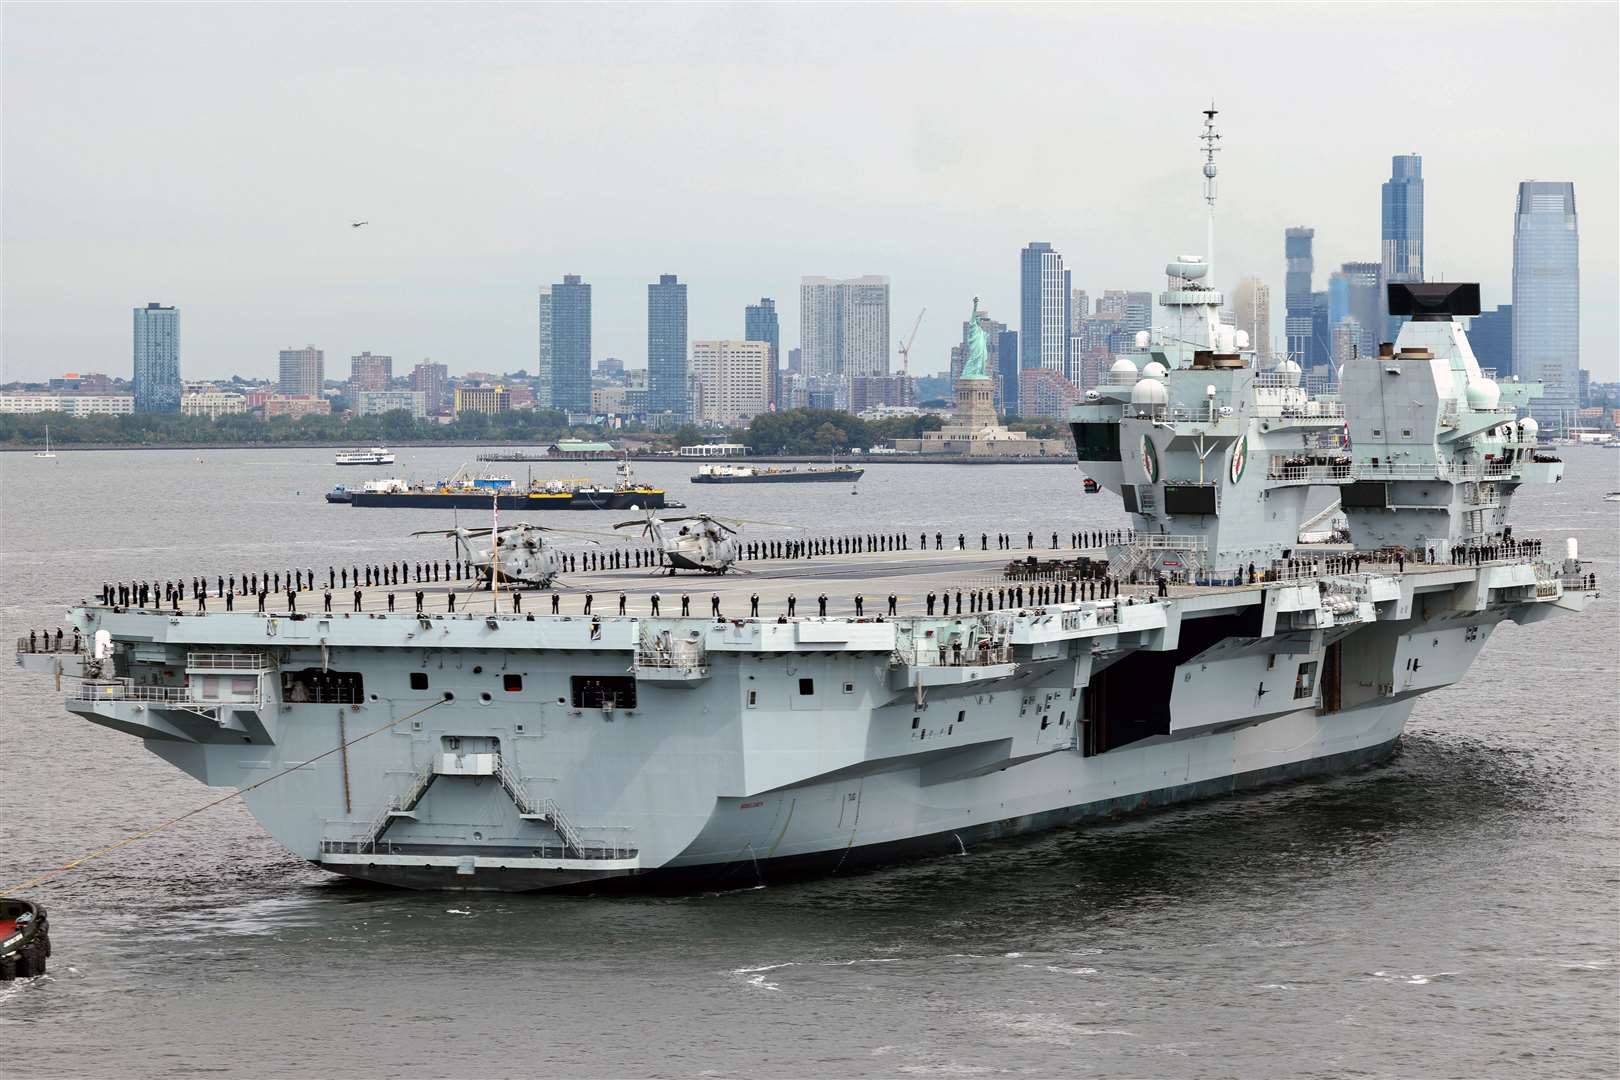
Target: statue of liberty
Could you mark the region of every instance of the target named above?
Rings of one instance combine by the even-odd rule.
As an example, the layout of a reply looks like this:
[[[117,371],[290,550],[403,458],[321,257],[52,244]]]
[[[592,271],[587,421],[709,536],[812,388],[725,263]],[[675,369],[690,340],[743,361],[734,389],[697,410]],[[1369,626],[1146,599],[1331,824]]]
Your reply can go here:
[[[974,297],[973,308],[968,327],[963,365],[959,378],[965,380],[975,379],[986,380],[990,378],[987,368],[987,335],[979,322],[979,297]]]

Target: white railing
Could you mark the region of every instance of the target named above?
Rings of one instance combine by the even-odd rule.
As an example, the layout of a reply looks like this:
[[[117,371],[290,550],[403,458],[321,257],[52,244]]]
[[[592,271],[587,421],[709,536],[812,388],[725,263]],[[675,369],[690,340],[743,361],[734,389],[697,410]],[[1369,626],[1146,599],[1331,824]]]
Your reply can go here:
[[[203,671],[212,670],[262,671],[272,668],[272,662],[267,653],[247,653],[219,652],[217,653],[189,653],[187,660],[187,670]]]
[[[1327,464],[1287,464],[1288,458],[1274,457],[1267,473],[1267,479],[1289,482],[1298,482],[1328,484],[1339,483],[1350,478],[1351,466],[1349,461]]]
[[[1351,479],[1386,480],[1415,479],[1474,480],[1509,477],[1512,472],[1511,463],[1505,461],[1486,464],[1461,465],[1446,461],[1430,462],[1358,462],[1351,466]]]

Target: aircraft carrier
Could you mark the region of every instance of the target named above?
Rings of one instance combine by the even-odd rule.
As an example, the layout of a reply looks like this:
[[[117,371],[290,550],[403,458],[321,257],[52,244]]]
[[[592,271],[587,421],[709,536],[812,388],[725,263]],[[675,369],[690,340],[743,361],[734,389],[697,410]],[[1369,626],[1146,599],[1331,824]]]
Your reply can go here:
[[[1417,697],[1460,680],[1498,627],[1584,610],[1597,582],[1572,548],[1515,530],[1508,509],[1519,484],[1558,481],[1562,469],[1518,412],[1540,387],[1488,378],[1455,318],[1478,312],[1477,287],[1461,284],[1390,285],[1391,311],[1410,316],[1394,344],[1344,364],[1336,394],[1312,393],[1291,359],[1261,371],[1242,334],[1223,324],[1204,258],[1169,262],[1163,304],[1174,325],[1144,335],[1142,364],[1125,357],[1071,415],[1081,469],[1124,500],[1135,527],[1096,545],[1074,500],[1087,563],[1051,566],[1051,552],[994,551],[975,534],[902,549],[869,535],[856,554],[746,562],[748,574],[676,576],[627,568],[569,581],[557,604],[532,591],[517,612],[506,594],[485,592],[449,611],[448,584],[425,585],[422,611],[383,611],[373,587],[361,612],[286,611],[191,614],[84,602],[69,612],[86,654],[18,653],[19,664],[65,678],[67,710],[127,736],[208,785],[242,789],[245,806],[288,850],[334,873],[411,888],[500,890],[743,885],[932,853],[955,853],[987,840],[1367,766],[1392,754]],[[1310,491],[1340,494],[1349,544],[1301,543]],[[974,341],[962,380],[983,378],[983,343]],[[694,614],[671,614],[687,592]]]

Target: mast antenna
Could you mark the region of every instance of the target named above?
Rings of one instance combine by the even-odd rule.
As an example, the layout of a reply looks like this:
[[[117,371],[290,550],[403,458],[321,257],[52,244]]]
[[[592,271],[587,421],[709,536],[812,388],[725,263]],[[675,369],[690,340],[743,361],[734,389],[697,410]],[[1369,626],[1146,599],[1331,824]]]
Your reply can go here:
[[[1214,122],[1218,112],[1213,101],[1203,113],[1205,118],[1203,132],[1200,137],[1204,150],[1204,162],[1202,170],[1204,178],[1204,198],[1208,206],[1207,247],[1206,255],[1207,277],[1210,287],[1214,288],[1214,274],[1213,267],[1215,210],[1217,195],[1217,168],[1214,157],[1220,150],[1220,135],[1216,132]]]

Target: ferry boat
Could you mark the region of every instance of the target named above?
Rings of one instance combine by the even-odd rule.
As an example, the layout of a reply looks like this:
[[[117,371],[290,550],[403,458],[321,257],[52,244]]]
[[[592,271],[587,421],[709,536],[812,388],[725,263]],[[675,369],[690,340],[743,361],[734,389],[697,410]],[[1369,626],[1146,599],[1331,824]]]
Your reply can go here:
[[[619,462],[615,481],[610,485],[582,478],[537,480],[521,487],[509,476],[475,476],[462,469],[454,477],[431,484],[411,484],[401,478],[371,482],[357,489],[337,488],[327,494],[326,501],[360,507],[464,509],[541,510],[609,510],[677,508],[684,505],[667,499],[663,489],[635,481],[629,462]]]
[[[335,458],[335,464],[348,466],[369,465],[382,465],[393,464],[396,460],[396,455],[386,447],[372,447],[368,449],[354,449],[339,452]]]
[[[697,484],[771,483],[848,482],[859,481],[865,470],[844,464],[825,466],[809,466],[805,468],[725,464],[703,464],[690,480]]]

